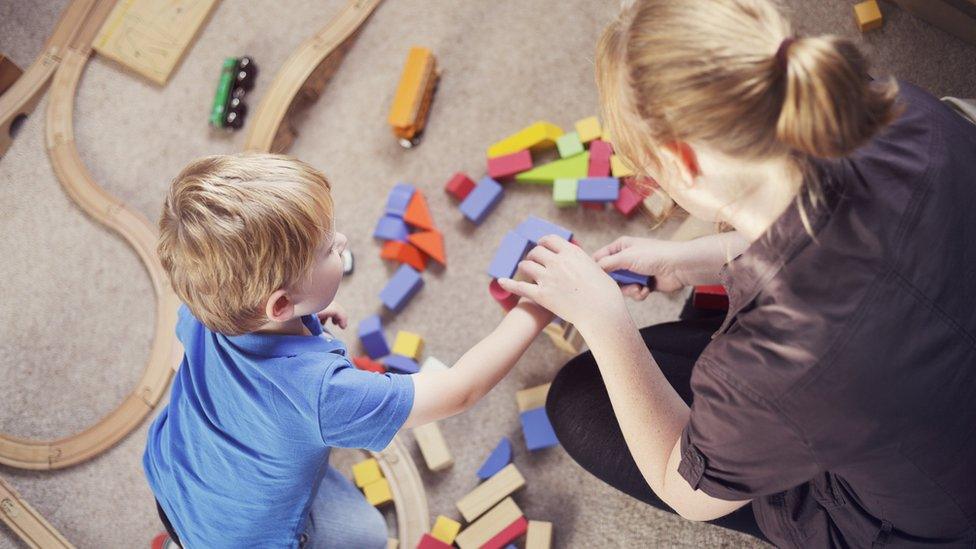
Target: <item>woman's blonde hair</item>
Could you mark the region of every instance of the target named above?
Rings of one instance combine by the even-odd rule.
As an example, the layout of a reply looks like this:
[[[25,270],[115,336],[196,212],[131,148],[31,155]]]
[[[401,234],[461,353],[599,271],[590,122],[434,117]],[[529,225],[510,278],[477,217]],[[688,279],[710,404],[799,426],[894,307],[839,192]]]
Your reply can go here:
[[[267,321],[264,309],[266,301],[275,290],[291,287],[309,274],[318,247],[328,242],[333,230],[333,207],[329,183],[324,175],[307,164],[291,157],[280,155],[246,154],[210,156],[192,162],[176,176],[167,195],[159,223],[160,235],[157,252],[175,291],[197,318],[212,330],[229,336],[255,331]]]
[[[600,41],[597,54],[597,76],[603,107],[603,115],[616,151],[641,175],[663,177],[659,146],[679,141],[704,143],[729,156],[758,160],[791,155],[799,159],[844,157],[860,146],[894,118],[897,86],[893,80],[871,83],[867,75],[867,61],[850,40],[835,36],[803,37],[784,43],[793,33],[774,0],[638,0],[609,25]]]

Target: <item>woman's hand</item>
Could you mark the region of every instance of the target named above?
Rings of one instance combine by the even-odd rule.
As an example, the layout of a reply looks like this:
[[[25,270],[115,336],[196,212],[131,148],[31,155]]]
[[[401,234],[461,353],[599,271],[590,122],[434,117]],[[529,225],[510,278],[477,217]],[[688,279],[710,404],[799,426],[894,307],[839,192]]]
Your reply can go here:
[[[653,290],[668,292],[677,290],[687,285],[680,273],[684,254],[682,248],[688,246],[684,243],[644,238],[624,236],[597,251],[593,257],[604,271],[628,270],[638,274],[654,277],[655,282]],[[652,289],[636,285],[627,285],[622,288],[623,294],[636,300],[644,300]]]
[[[346,329],[348,322],[348,317],[344,308],[336,302],[333,302],[317,314],[319,321],[324,324],[329,320],[330,320],[341,329]]]
[[[518,281],[510,279],[498,279],[503,289],[533,301],[567,321],[577,325],[589,321],[599,322],[605,314],[612,315],[627,314],[621,294],[616,283],[580,248],[557,236],[549,235],[540,239],[538,245],[529,252],[524,260],[519,263],[519,271],[530,281]]]

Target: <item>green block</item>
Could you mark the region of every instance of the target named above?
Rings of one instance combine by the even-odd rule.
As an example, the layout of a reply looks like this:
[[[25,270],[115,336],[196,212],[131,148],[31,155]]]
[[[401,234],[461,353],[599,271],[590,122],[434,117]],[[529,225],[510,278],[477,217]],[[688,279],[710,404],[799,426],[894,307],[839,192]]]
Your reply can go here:
[[[558,207],[568,207],[577,205],[578,179],[569,179],[561,178],[555,180],[553,184],[553,200]]]
[[[564,134],[557,139],[556,143],[560,158],[568,158],[580,153],[583,152],[584,148],[577,132],[572,132]]]
[[[578,179],[587,177],[589,156],[589,152],[584,152],[574,156],[547,163],[516,175],[516,181],[524,183],[550,184],[557,179]]]

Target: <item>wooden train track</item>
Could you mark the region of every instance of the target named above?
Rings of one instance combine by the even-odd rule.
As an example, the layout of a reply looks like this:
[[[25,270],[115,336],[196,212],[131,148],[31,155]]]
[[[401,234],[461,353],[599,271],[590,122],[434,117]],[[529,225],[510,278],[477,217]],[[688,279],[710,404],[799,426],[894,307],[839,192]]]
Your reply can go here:
[[[57,549],[74,549],[71,544],[32,507],[22,500],[17,492],[0,478],[0,516],[27,545],[32,548]]]
[[[320,31],[302,43],[286,61],[279,71],[251,119],[251,126],[245,142],[244,150],[281,153],[288,149],[296,136],[294,123],[295,114],[317,99],[325,85],[337,69],[362,25],[382,0],[352,0]]]
[[[397,518],[399,546],[405,548],[416,547],[424,533],[428,531],[430,524],[429,509],[424,486],[416,466],[406,446],[402,440],[402,435],[398,435],[387,448],[380,452],[370,452],[377,460],[384,475],[389,480]]]

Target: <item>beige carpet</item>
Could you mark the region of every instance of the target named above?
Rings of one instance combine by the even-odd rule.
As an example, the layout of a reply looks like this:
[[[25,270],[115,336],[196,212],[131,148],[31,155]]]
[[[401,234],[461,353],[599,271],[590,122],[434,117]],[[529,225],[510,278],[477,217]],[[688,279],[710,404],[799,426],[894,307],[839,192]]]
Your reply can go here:
[[[571,226],[591,250],[622,233],[647,234],[641,218],[627,222],[614,212],[557,211],[544,188],[510,188],[500,207],[480,228],[470,229],[440,188],[455,170],[481,176],[487,144],[539,118],[567,126],[597,110],[592,61],[595,40],[615,9],[615,2],[576,0],[473,2],[387,0],[376,12],[318,103],[308,111],[292,152],[324,170],[334,183],[340,229],[348,234],[359,263],[338,296],[356,320],[378,309],[377,294],[392,268],[382,263],[370,232],[391,184],[409,180],[428,193],[437,223],[446,233],[449,268],[424,275],[427,286],[387,330],[410,329],[427,337],[427,352],[449,363],[492,328],[502,315],[487,295],[484,270],[503,233],[531,213]],[[16,436],[52,438],[79,432],[119,403],[139,379],[151,340],[154,306],[150,282],[135,254],[121,240],[83,216],[61,190],[43,150],[43,101],[0,163],[0,280],[4,281],[0,311],[0,431]],[[90,64],[77,97],[76,133],[83,160],[106,189],[154,220],[169,179],[194,156],[240,150],[244,134],[212,134],[206,120],[221,59],[228,55],[251,54],[262,71],[249,102],[254,109],[279,66],[301,41],[325,23],[343,2],[302,0],[224,1],[166,88],[156,88],[98,57]],[[501,435],[515,440],[516,463],[528,477],[528,488],[516,498],[530,518],[553,521],[558,547],[681,547],[750,545],[750,539],[652,510],[604,486],[575,465],[560,447],[528,455],[521,440],[514,398],[515,390],[549,380],[566,358],[540,338],[509,377],[469,414],[441,422],[457,461],[452,471],[424,475],[432,514],[458,515],[452,503],[475,485],[474,470]],[[145,424],[115,448],[85,464],[63,471],[36,473],[0,467],[0,473],[78,547],[144,547],[160,527],[139,465],[146,431]],[[942,94],[974,95],[976,50],[885,3],[886,26],[860,39],[881,73],[892,73]],[[416,44],[432,47],[444,71],[424,143],[410,152],[397,147],[384,120],[408,46]],[[25,67],[34,59],[66,1],[0,0],[0,50]],[[847,0],[790,1],[802,32],[832,32],[858,37]],[[656,296],[632,310],[642,325],[675,318],[681,297]],[[10,531],[0,526],[0,547],[21,546]]]

